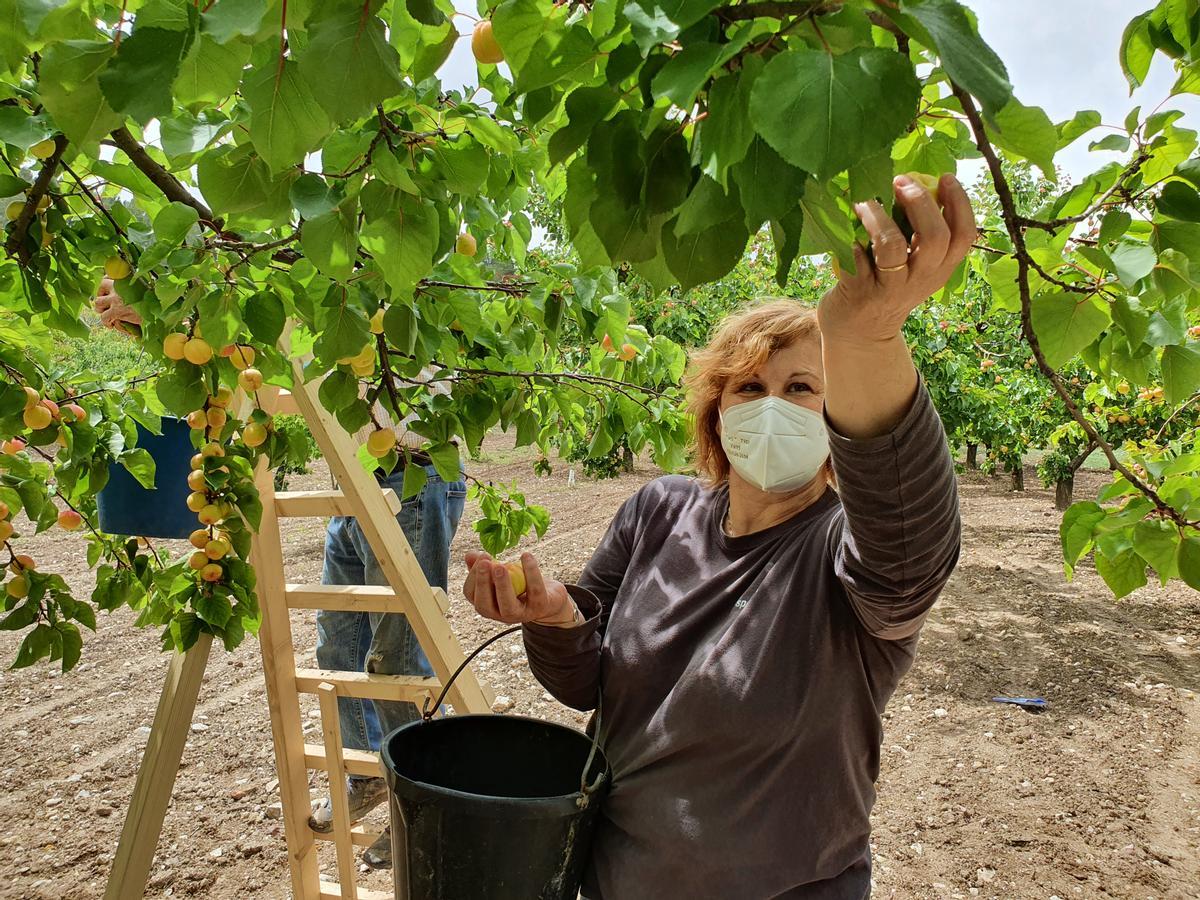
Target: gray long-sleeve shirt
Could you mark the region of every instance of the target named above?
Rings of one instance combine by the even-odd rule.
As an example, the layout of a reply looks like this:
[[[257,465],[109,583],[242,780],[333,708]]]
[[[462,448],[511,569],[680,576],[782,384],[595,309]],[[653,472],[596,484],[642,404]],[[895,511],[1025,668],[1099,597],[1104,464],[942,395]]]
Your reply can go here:
[[[922,385],[905,419],[889,434],[869,440],[850,440],[829,430],[838,487],[786,522],[754,534],[728,538],[722,528],[729,491],[707,489],[693,479],[669,475],[643,487],[623,505],[571,593],[587,619],[572,629],[527,625],[523,636],[533,674],[555,697],[578,710],[594,709],[598,686],[603,688],[602,742],[615,776],[594,840],[582,895],[593,900],[762,900],[779,897],[830,900],[860,900],[870,894],[869,814],[875,798],[883,708],[913,660],[920,625],[958,560],[960,529],[955,477],[940,421]]]

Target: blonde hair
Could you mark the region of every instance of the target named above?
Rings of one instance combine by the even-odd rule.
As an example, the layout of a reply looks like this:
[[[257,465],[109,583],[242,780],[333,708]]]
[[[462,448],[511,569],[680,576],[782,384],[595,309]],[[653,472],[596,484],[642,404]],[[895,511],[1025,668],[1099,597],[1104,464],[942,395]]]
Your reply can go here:
[[[685,379],[688,407],[693,419],[693,455],[697,472],[711,486],[719,486],[729,478],[730,464],[722,446],[719,431],[720,398],[728,381],[747,379],[775,353],[805,338],[820,336],[816,309],[793,300],[767,297],[753,303],[723,320],[705,347],[693,354],[689,371]]]

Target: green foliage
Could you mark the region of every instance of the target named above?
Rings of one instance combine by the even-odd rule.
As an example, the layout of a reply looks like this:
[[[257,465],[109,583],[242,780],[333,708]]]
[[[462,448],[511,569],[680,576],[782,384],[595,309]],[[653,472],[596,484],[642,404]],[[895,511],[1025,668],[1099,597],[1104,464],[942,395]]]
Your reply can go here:
[[[321,458],[321,453],[303,417],[296,415],[281,415],[274,418],[275,431],[285,439],[287,449],[282,461],[274,471],[275,490],[286,490],[288,476],[310,473],[309,464],[315,460]]]

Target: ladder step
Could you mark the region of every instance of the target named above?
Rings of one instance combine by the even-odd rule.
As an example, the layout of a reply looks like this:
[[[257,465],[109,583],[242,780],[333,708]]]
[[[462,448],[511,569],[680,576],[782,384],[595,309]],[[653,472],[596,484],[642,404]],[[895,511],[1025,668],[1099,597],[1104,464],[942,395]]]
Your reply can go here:
[[[388,586],[366,585],[286,584],[285,595],[288,607],[292,609],[307,609],[368,612],[403,612],[403,607],[393,590]],[[449,610],[449,598],[441,588],[433,587],[432,592],[442,614],[446,615]]]
[[[360,585],[286,584],[284,593],[288,608],[366,612],[401,612],[402,608],[398,599],[392,589],[386,586]]]
[[[343,753],[345,771],[350,774],[361,775],[371,777],[381,777],[383,774],[378,753],[344,748]],[[327,771],[327,762],[324,746],[317,744],[304,744],[305,766],[310,769]]]
[[[321,683],[328,683],[336,686],[338,695],[376,700],[388,700],[413,702],[419,705],[428,696],[431,701],[435,692],[440,691],[441,685],[437,678],[416,676],[372,674],[357,672],[312,669],[298,669],[296,675],[297,690],[301,693],[316,694]]]
[[[351,836],[352,842],[355,846],[366,847],[371,845],[380,836],[380,832],[369,831],[361,825],[353,825],[351,828]],[[337,839],[335,835],[332,831],[327,833],[321,833],[313,832],[314,839],[324,841],[333,842]]]
[[[321,880],[319,900],[343,900],[344,896],[339,883]],[[357,887],[357,895],[360,900],[394,900],[394,894],[389,892],[383,892]]]
[[[356,512],[348,498],[339,490],[329,491],[296,491],[275,493],[275,506],[277,514],[281,517],[310,517],[355,516]],[[387,488],[381,489],[393,514],[398,514],[400,509],[400,500],[393,489]]]

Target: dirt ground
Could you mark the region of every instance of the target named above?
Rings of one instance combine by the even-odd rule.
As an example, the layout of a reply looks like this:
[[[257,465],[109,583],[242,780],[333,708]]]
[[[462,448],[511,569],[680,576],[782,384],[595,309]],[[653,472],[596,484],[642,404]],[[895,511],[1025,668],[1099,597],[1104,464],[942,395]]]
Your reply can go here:
[[[1149,586],[1117,605],[1088,565],[1068,584],[1062,572],[1052,496],[1039,488],[1011,495],[1006,480],[966,474],[961,489],[965,528],[963,560],[925,628],[919,658],[888,708],[874,827],[875,898],[1137,898],[1141,900],[1200,898],[1200,595],[1182,586]],[[76,671],[64,676],[44,666],[0,675],[0,898],[99,898],[167,667],[155,633],[134,631],[128,611],[103,618]],[[267,810],[278,799],[258,645],[252,639],[232,654],[214,650],[155,862],[148,897],[288,898],[281,824]],[[568,483],[565,465],[542,480],[531,475],[527,458],[489,442],[486,459],[470,467],[479,479],[520,480],[531,500],[550,507],[555,524],[536,550],[546,570],[565,580],[576,576],[621,501],[656,473],[646,464],[617,481]],[[486,650],[477,670],[519,712],[579,724],[582,717],[556,703],[532,680],[517,636]],[[284,533],[290,581],[319,581],[323,524],[312,520],[287,520]],[[81,541],[53,532],[22,542],[26,550],[89,591]],[[459,601],[453,605],[452,625],[467,648],[496,631]],[[293,614],[301,665],[311,665],[315,631],[310,614]],[[456,540],[451,595],[463,577],[462,553],[473,545],[470,507]],[[1039,715],[989,701],[997,695],[1046,697],[1051,706]],[[315,699],[303,698],[307,734],[319,736]],[[1105,478],[1085,472],[1077,493],[1093,497]],[[292,487],[328,487],[323,468]],[[371,872],[359,884],[386,890],[389,877]],[[18,642],[2,634],[0,659],[12,660]],[[323,869],[334,873],[332,852],[324,849]]]

